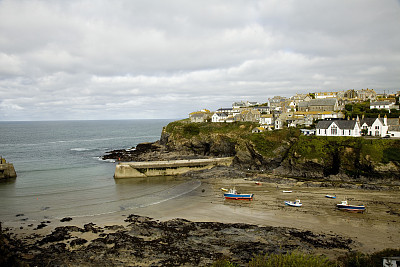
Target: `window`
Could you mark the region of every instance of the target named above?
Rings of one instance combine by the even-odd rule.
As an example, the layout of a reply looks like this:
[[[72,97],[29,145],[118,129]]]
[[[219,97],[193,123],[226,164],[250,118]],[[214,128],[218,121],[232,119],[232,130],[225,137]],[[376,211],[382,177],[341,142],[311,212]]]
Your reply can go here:
[[[337,135],[337,131],[338,133],[337,129],[338,129],[336,125],[333,124],[331,128],[331,135]]]
[[[375,129],[378,130],[379,130],[379,126],[375,126]]]

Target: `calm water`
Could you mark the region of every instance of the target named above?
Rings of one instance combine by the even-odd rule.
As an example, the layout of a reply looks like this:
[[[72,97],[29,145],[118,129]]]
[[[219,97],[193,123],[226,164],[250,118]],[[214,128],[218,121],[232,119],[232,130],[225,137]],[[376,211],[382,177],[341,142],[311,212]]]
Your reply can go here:
[[[31,220],[37,220],[67,217],[92,216],[154,205],[185,194],[198,187],[199,183],[181,180],[171,177],[165,177],[146,179],[136,179],[114,180],[113,176],[116,163],[103,161],[98,158],[106,152],[115,149],[135,147],[138,143],[158,140],[163,126],[168,124],[168,120],[129,120],[125,121],[68,121],[46,122],[0,122],[0,155],[13,163],[18,176],[16,180],[0,181],[0,221],[8,221],[17,220],[16,214],[23,214]]]

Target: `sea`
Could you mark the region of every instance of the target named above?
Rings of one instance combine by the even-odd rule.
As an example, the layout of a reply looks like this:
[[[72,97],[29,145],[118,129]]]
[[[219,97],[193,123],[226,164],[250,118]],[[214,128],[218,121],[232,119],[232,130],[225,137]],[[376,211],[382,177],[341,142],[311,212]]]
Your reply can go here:
[[[113,179],[116,163],[112,160],[105,161],[100,158],[107,152],[116,149],[132,149],[139,143],[159,140],[162,130],[171,120],[117,120],[113,121],[41,121],[19,122],[0,122],[0,155],[14,165],[18,178],[0,181],[0,221],[5,222],[19,221],[23,218],[32,221],[93,216],[104,214],[110,214],[122,211],[130,212],[142,208],[156,205],[187,194],[199,187],[201,182],[190,181],[176,177],[162,177],[119,179]]]

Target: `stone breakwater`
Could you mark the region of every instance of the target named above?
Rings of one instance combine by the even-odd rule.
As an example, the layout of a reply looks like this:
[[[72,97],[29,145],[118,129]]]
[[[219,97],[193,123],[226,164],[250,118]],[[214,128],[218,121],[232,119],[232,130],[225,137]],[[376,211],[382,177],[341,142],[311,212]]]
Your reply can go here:
[[[336,235],[320,234],[284,227],[264,227],[248,224],[239,223],[193,222],[182,219],[176,219],[160,222],[148,217],[134,215],[130,215],[125,219],[126,226],[116,225],[100,227],[91,222],[82,227],[76,226],[63,226],[57,227],[50,233],[46,235],[40,235],[35,233],[20,239],[13,238],[6,230],[0,233],[0,257],[5,265],[18,263],[33,266],[77,266],[81,265],[90,266],[209,266],[216,260],[222,258],[230,258],[234,262],[241,264],[249,262],[254,255],[269,253],[284,253],[295,249],[307,252],[316,250],[323,251],[335,251],[339,253],[344,253],[350,251],[354,244],[353,240]],[[47,226],[51,222],[46,222],[43,227]]]
[[[131,178],[150,177],[157,176],[178,175],[183,174],[190,171],[196,171],[201,170],[210,169],[216,166],[231,166],[233,158],[231,157],[226,157],[224,158],[219,158],[199,159],[158,161],[142,162],[122,162],[116,165],[115,173],[113,178]]]

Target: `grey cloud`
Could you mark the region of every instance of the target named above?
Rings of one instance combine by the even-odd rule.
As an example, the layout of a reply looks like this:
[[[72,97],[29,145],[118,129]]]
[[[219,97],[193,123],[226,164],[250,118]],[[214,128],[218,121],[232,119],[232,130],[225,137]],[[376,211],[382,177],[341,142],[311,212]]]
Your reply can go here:
[[[263,102],[275,94],[288,95],[311,90],[341,90],[351,88],[367,88],[398,90],[400,79],[400,7],[398,1],[359,0],[353,1],[283,1],[212,0],[194,2],[181,0],[153,1],[103,0],[87,1],[2,0],[0,4],[0,120],[49,119],[80,119],[170,118],[184,117],[191,111],[202,108],[216,109],[237,100],[255,100]]]

